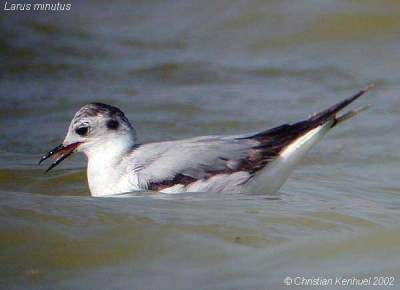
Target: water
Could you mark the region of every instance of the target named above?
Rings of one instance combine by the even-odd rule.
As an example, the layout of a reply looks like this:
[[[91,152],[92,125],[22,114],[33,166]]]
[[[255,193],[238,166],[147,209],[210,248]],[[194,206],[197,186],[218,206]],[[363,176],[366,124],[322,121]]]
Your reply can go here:
[[[400,248],[400,189],[398,165],[400,161],[398,129],[400,108],[399,85],[400,5],[398,1],[330,1],[198,1],[119,1],[115,3],[104,1],[73,2],[70,13],[1,12],[0,25],[0,125],[0,289],[273,289],[288,288],[282,283],[285,277],[346,277],[395,276],[394,287],[400,289],[398,252]],[[134,194],[111,198],[90,198],[86,182],[84,159],[77,154],[47,175],[37,162],[42,153],[61,142],[75,110],[89,101],[100,101],[120,106],[136,126],[140,142],[182,138],[210,134],[227,134],[257,130],[300,119],[352,94],[372,81],[378,86],[358,103],[373,105],[370,110],[333,131],[308,156],[278,193],[266,196],[206,193],[167,196],[147,193]]]

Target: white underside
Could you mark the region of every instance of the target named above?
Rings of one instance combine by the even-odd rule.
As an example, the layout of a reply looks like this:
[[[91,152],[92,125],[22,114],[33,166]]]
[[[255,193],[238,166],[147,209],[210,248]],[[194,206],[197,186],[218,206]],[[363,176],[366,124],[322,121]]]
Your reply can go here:
[[[164,189],[160,192],[167,193],[195,192],[224,192],[231,193],[240,192],[243,187],[244,183],[249,180],[250,174],[244,171],[240,171],[232,174],[221,174],[217,175],[205,180],[199,180],[190,184],[186,186],[180,184]]]

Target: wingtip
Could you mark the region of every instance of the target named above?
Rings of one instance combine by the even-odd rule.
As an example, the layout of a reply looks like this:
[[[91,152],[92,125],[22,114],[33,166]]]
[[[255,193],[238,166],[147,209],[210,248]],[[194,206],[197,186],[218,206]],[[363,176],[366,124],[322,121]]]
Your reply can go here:
[[[368,91],[373,89],[375,86],[375,84],[374,83],[370,83],[366,88],[361,91],[365,92],[369,92]]]
[[[364,89],[362,89],[351,98],[352,100],[352,101],[358,98],[374,88],[375,86],[375,84],[373,83],[368,84]]]
[[[313,115],[307,120],[314,122],[323,122],[327,120],[331,117],[334,116],[340,111],[356,100],[370,90],[376,86],[372,83],[369,84],[369,85],[352,96],[340,102],[321,112]],[[346,116],[346,120],[349,115],[346,114],[342,116]]]

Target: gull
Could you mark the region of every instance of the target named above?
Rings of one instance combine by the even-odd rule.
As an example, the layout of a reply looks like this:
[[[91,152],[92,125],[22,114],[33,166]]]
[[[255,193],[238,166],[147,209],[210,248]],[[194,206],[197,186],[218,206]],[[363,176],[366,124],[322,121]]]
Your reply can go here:
[[[283,125],[255,133],[226,136],[205,136],[174,141],[168,141],[143,144],[138,143],[135,130],[122,111],[116,107],[101,103],[91,103],[84,106],[75,114],[69,126],[67,134],[62,144],[51,150],[40,159],[39,164],[50,157],[55,160],[47,170],[51,170],[74,152],[83,152],[87,157],[87,177],[90,190],[92,196],[104,196],[137,191],[154,191],[166,193],[201,192],[258,193],[268,194],[276,192],[285,182],[293,169],[306,154],[326,133],[339,124],[365,110],[367,105],[338,115],[340,111],[368,91],[373,86],[371,85],[352,96],[319,113],[314,114],[306,119],[298,122]]]

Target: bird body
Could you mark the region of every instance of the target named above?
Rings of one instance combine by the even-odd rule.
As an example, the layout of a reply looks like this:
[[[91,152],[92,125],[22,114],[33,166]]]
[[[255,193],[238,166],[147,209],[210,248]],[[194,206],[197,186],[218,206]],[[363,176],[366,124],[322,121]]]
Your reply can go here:
[[[336,114],[367,91],[368,88],[322,112],[314,115],[303,121],[291,124],[287,124],[257,133],[228,136],[205,136],[181,140],[141,144],[137,143],[135,130],[122,112],[118,108],[99,103],[91,103],[81,108],[72,120],[66,137],[63,143],[41,158],[41,162],[52,155],[57,160],[50,166],[49,170],[75,151],[83,151],[88,158],[87,175],[90,191],[93,196],[102,196],[137,191],[149,190],[168,193],[195,192],[209,192],[272,193],[278,190],[287,179],[295,166],[318,141],[333,127],[364,109],[354,110],[340,116]]]

